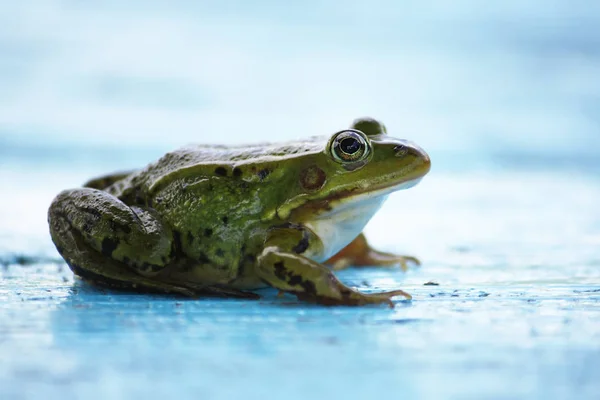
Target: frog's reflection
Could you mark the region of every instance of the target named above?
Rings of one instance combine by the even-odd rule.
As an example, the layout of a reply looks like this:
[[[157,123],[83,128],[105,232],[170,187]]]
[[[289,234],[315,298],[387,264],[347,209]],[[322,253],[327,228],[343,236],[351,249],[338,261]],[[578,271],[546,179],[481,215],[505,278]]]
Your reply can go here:
[[[278,299],[277,291],[270,289],[259,290],[260,300],[220,298],[190,298],[168,295],[132,293],[103,289],[76,279],[65,298],[57,306],[51,317],[52,328],[55,340],[71,346],[87,346],[92,343],[116,350],[122,344],[127,351],[142,345],[162,348],[173,341],[181,341],[203,347],[218,343],[236,347],[240,345],[252,351],[266,352],[278,343],[282,345],[296,339],[301,342],[306,340],[307,330],[312,332],[317,336],[334,337],[338,335],[340,326],[357,325],[355,335],[359,335],[365,326],[376,324],[393,316],[388,307],[375,306],[363,308],[345,307],[326,307],[302,302],[291,296]]]
[[[135,347],[144,344],[158,348],[164,347],[171,340],[182,340],[208,344],[217,340],[229,339],[235,341],[242,338],[260,341],[261,329],[255,330],[255,334],[250,333],[247,324],[270,323],[287,313],[287,319],[297,318],[299,314],[282,307],[276,291],[269,289],[260,291],[261,300],[255,300],[220,298],[198,298],[194,299],[178,296],[154,294],[144,294],[110,290],[93,286],[76,278],[66,296],[57,306],[51,316],[51,325],[55,340],[70,346],[87,346],[93,343],[113,349],[120,345]],[[298,311],[304,309],[306,305],[296,302]]]

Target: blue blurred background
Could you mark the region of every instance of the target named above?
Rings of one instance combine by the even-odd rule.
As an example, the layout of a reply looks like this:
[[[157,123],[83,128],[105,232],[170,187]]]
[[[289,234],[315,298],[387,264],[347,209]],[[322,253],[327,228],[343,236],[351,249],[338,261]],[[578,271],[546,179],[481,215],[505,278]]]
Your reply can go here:
[[[485,157],[520,154],[544,157],[592,157],[598,154],[600,71],[600,5],[591,1],[491,1],[358,2],[318,1],[296,3],[242,0],[225,2],[187,1],[145,1],[86,3],[75,1],[3,2],[0,18],[0,93],[3,158],[15,153],[5,149],[89,146],[161,152],[190,141],[238,143],[243,141],[285,139],[335,131],[359,115],[373,115],[385,121],[395,135],[413,138],[436,155],[454,152]]]
[[[294,2],[262,1],[114,1],[92,2],[50,0],[1,2],[0,23],[0,252],[0,398],[129,398],[133,396],[218,398],[382,396],[417,398],[600,398],[600,179],[600,3],[589,1],[316,1]],[[76,280],[57,257],[47,231],[46,210],[54,195],[91,177],[116,170],[141,167],[170,150],[188,143],[238,143],[285,140],[335,132],[364,114],[384,120],[391,135],[415,141],[430,153],[434,168],[418,187],[392,197],[367,228],[367,234],[380,248],[420,256],[424,267],[405,274],[394,270],[349,270],[339,274],[342,280],[365,291],[403,287],[414,295],[413,303],[398,303],[396,310],[320,308],[277,298],[268,290],[261,302],[205,299],[193,301],[156,296],[126,295],[99,291]],[[431,279],[440,286],[422,286]]]

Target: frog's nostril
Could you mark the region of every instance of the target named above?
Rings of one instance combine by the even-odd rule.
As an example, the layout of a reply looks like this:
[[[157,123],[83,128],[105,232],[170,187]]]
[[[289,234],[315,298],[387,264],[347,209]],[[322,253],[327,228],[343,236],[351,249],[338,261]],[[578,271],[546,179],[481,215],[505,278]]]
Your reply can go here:
[[[408,153],[408,149],[407,146],[401,145],[396,145],[393,149],[396,157],[401,157],[407,154]]]

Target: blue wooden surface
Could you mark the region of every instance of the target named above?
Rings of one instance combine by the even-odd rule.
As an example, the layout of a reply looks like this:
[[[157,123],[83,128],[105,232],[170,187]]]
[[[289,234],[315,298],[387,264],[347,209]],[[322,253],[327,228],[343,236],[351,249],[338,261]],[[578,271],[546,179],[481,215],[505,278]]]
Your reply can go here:
[[[597,398],[600,391],[600,267],[597,247],[600,216],[595,209],[600,190],[595,177],[574,181],[566,174],[495,173],[488,175],[461,174],[432,177],[421,186],[392,197],[366,231],[374,241],[387,250],[411,251],[423,257],[424,265],[405,274],[398,270],[353,269],[338,273],[342,281],[366,291],[401,287],[414,294],[413,302],[398,302],[394,310],[379,306],[359,308],[323,307],[304,304],[289,296],[279,300],[273,291],[265,290],[261,301],[210,299],[192,300],[172,297],[129,294],[99,290],[75,279],[63,263],[40,262],[19,266],[6,250],[0,285],[0,398],[159,398],[172,397],[214,399],[247,398],[372,398],[386,396],[394,398],[504,399]],[[24,201],[30,190],[14,191],[12,212],[3,209],[0,216],[14,228],[12,237],[27,246],[37,242],[43,257],[55,257],[42,216],[56,182],[40,180],[36,200]],[[19,174],[3,173],[5,180],[19,179]],[[432,279],[440,286],[423,286]]]
[[[598,127],[600,3],[592,1],[456,1],[400,2],[391,0],[286,2],[269,0],[80,2],[22,0],[2,3],[0,21],[0,399],[104,399],[109,398],[280,399],[600,399],[600,139]],[[334,132],[364,114],[383,119],[391,135],[416,141],[432,155],[432,171],[419,186],[391,197],[367,228],[367,237],[380,249],[419,256],[424,265],[405,274],[398,270],[343,270],[339,279],[364,291],[402,288],[414,295],[414,301],[387,307],[344,308],[311,306],[266,290],[261,301],[198,299],[122,294],[94,289],[74,279],[49,240],[45,211],[56,193],[102,173],[142,166],[172,149],[190,142],[235,144],[290,139]],[[440,286],[423,286],[432,279]]]

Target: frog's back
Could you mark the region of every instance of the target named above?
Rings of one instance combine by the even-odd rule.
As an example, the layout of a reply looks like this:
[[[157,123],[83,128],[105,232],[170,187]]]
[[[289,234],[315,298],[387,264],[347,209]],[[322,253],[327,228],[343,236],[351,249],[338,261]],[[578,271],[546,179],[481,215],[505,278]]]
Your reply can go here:
[[[280,143],[262,143],[247,145],[230,146],[222,145],[189,145],[167,154],[158,163],[159,165],[164,158],[173,158],[182,161],[182,165],[209,164],[229,163],[231,164],[242,163],[249,160],[254,160],[259,161],[265,158],[271,159],[292,157],[306,153],[318,152],[322,151],[327,140],[325,137],[315,137],[300,141]]]
[[[117,193],[128,187],[143,187],[148,190],[163,182],[173,179],[177,176],[192,173],[197,176],[211,176],[218,175],[222,171],[232,170],[235,166],[247,164],[255,164],[259,170],[262,163],[272,163],[286,159],[323,151],[327,141],[327,137],[313,137],[305,140],[281,143],[263,143],[241,146],[211,145],[189,145],[168,153],[155,162],[150,164],[142,170],[137,171],[121,182],[121,188],[115,188]]]

